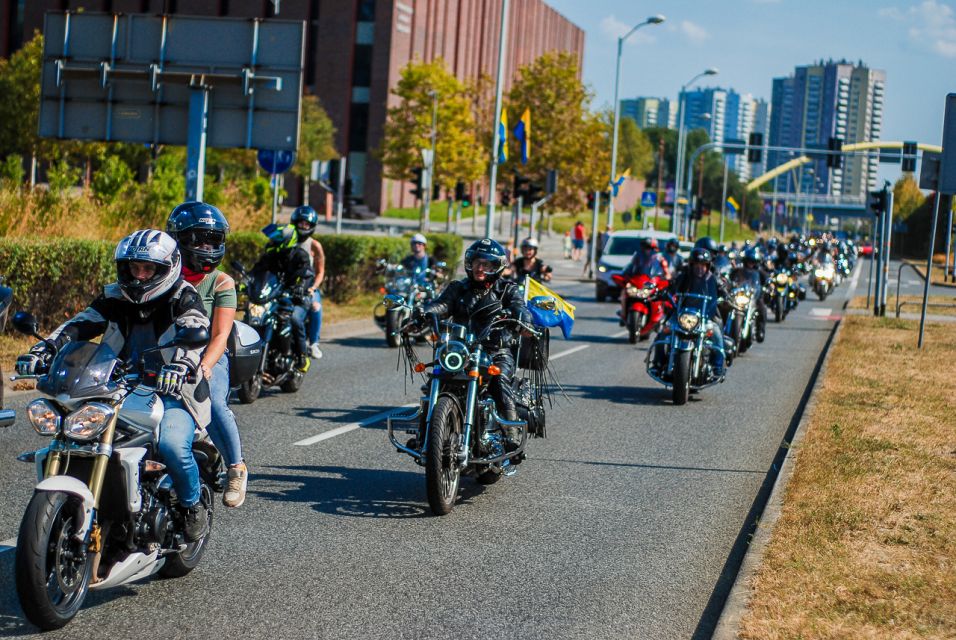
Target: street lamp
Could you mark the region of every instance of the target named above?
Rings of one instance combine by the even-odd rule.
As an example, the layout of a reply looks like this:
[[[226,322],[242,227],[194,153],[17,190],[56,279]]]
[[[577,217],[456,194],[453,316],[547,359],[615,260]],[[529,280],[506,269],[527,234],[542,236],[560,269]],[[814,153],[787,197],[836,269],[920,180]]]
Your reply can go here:
[[[684,171],[683,168],[685,137],[685,94],[686,88],[696,80],[702,77],[716,75],[720,72],[717,68],[709,68],[704,71],[696,75],[681,86],[679,97],[679,108],[678,112],[679,122],[679,131],[677,157],[677,165],[675,168],[675,196],[674,211],[671,221],[671,232],[677,232],[680,228],[677,224],[678,213],[679,209],[677,202],[680,196],[681,185]]]
[[[665,17],[658,14],[648,18],[634,27],[623,36],[618,38],[614,95],[614,109],[611,161],[610,182],[616,181],[616,162],[620,111],[619,98],[619,85],[623,43],[642,26],[659,24],[665,22]],[[607,223],[610,227],[613,222],[614,205],[613,188],[612,195],[609,202],[607,216]]]

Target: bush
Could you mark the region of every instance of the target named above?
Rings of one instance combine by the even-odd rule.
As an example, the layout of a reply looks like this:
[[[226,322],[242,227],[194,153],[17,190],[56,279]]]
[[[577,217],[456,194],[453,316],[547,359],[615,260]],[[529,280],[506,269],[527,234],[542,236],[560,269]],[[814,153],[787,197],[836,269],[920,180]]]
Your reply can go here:
[[[92,192],[101,203],[112,204],[120,196],[133,184],[134,174],[131,168],[119,156],[109,155],[102,166],[94,173],[91,183]]]
[[[462,258],[464,249],[462,237],[454,234],[438,233],[433,233],[427,235],[429,252],[434,256],[436,260],[445,261],[450,269],[450,275],[453,275],[457,265]]]
[[[11,187],[19,189],[23,183],[25,174],[23,166],[23,157],[18,154],[11,154],[5,158],[0,167],[0,181],[6,183]]]
[[[76,185],[80,177],[81,172],[79,168],[72,167],[65,159],[60,159],[49,166],[47,173],[47,177],[51,196],[59,197],[68,189]]]

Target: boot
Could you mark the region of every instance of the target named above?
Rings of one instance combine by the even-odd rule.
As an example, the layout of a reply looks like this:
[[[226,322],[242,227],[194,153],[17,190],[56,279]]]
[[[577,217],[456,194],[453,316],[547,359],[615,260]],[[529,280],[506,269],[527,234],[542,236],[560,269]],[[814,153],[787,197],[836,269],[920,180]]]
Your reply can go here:
[[[200,540],[209,533],[209,527],[206,507],[201,502],[184,509],[185,528],[184,529],[185,540],[188,542],[195,542]]]

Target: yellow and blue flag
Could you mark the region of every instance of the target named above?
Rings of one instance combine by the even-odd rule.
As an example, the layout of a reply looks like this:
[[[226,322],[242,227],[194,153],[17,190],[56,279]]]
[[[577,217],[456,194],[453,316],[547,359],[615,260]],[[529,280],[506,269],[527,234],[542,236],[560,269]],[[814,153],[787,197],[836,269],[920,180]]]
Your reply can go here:
[[[508,158],[508,149],[507,138],[508,126],[507,113],[506,109],[502,108],[500,116],[498,136],[499,137],[498,160],[499,164],[506,162]]]
[[[631,171],[628,167],[624,172],[617,177],[617,179],[610,182],[610,186],[612,186],[613,196],[617,197],[620,186],[622,185],[626,178],[630,177]]]
[[[526,164],[530,155],[531,133],[531,120],[530,109],[526,108],[521,117],[513,132],[520,145],[521,155],[521,160],[522,164]]]
[[[735,199],[732,196],[727,198],[726,203],[727,207],[732,214],[736,214],[739,209],[739,206]]]
[[[540,296],[552,297],[555,301],[555,308],[551,310],[541,309],[533,305],[527,305],[532,316],[535,326],[550,327],[560,326],[565,340],[570,338],[574,322],[575,306],[567,302],[552,290],[532,278],[528,277],[525,284],[525,300],[531,300]]]

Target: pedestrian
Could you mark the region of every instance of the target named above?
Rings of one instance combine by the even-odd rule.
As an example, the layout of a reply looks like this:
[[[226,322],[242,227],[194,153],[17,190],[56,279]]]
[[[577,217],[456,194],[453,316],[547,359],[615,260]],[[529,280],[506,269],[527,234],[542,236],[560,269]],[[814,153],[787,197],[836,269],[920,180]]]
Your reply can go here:
[[[572,242],[570,229],[564,233],[563,241],[563,245],[564,255],[565,259],[571,259],[572,253]]]
[[[583,223],[579,219],[574,226],[572,233],[572,259],[575,261],[580,261],[587,237],[587,233]]]
[[[604,230],[600,235],[599,242],[597,246],[597,253],[596,258],[599,260],[602,255],[607,244],[609,238],[613,230],[611,225],[607,225]]]

